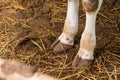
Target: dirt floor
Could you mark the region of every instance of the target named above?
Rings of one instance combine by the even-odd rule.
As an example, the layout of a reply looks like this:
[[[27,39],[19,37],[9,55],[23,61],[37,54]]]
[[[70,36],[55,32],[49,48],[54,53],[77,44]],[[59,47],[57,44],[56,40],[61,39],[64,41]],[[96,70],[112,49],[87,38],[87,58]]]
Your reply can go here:
[[[81,5],[80,4],[79,17],[79,30],[78,34],[75,39],[76,40],[75,45],[72,49],[66,52],[60,53],[54,53],[50,50],[50,46],[54,41],[59,36],[62,31],[66,14],[67,6],[67,0],[0,0],[0,57],[7,59],[15,59],[20,61],[21,62],[35,66],[38,70],[44,73],[54,76],[63,80],[120,80],[120,26],[120,1],[118,0],[104,0],[103,5],[99,13],[98,14],[96,25],[97,42],[97,46],[95,50],[95,60],[92,66],[79,71],[77,71],[73,68],[71,64],[79,48],[79,41],[85,25],[85,14]]]

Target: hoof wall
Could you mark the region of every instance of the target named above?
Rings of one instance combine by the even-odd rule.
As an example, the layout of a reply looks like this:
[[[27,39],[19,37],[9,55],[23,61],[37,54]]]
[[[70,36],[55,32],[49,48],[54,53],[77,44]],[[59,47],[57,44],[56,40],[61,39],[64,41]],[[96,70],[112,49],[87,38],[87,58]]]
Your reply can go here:
[[[74,46],[72,45],[67,45],[60,42],[60,40],[56,40],[51,46],[51,49],[54,50],[52,51],[56,53],[66,51],[72,48]]]
[[[83,59],[77,55],[74,60],[72,65],[77,69],[82,69],[86,67],[88,67],[92,64],[93,60],[89,59]]]

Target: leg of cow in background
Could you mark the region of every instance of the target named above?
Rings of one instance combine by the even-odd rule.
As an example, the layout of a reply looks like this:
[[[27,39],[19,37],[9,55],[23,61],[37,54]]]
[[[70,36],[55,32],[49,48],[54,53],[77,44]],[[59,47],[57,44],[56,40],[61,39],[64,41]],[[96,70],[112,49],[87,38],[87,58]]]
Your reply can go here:
[[[53,52],[60,52],[71,48],[74,44],[74,38],[77,33],[78,29],[78,16],[79,4],[79,0],[68,0],[68,7],[67,14],[64,26],[63,32],[62,33],[57,40],[53,43],[51,47],[53,50]]]
[[[103,0],[82,0],[83,7],[86,13],[86,23],[84,33],[83,31],[80,43],[80,48],[77,55],[74,60],[73,62],[73,66],[74,66],[78,69],[80,69],[84,67],[86,67],[90,65],[91,65],[92,61],[94,60],[94,56],[93,55],[96,44],[96,40],[95,27],[96,17],[99,10],[101,6]]]

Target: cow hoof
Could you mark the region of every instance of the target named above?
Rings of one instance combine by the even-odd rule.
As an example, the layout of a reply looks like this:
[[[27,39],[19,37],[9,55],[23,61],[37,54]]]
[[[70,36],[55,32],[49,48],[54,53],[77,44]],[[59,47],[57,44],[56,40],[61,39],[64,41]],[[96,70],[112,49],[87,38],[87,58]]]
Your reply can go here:
[[[27,66],[27,65],[14,60],[6,60],[1,66],[1,71],[6,75],[10,75],[14,73],[16,73],[20,75],[22,75],[26,77],[31,77],[36,71],[36,69],[35,68],[31,66]]]
[[[57,53],[69,50],[70,49],[74,46],[72,45],[67,45],[60,42],[61,41],[57,39],[51,46],[51,48],[53,51],[53,52]]]
[[[17,73],[26,77],[30,77],[36,72],[36,68],[35,68],[32,66],[28,66],[25,64],[21,63],[17,64],[20,66],[18,67],[17,67],[16,71]]]
[[[93,60],[91,59],[83,59],[77,55],[76,56],[74,60],[72,65],[76,68],[74,69],[82,69],[86,67],[88,67],[92,64]]]

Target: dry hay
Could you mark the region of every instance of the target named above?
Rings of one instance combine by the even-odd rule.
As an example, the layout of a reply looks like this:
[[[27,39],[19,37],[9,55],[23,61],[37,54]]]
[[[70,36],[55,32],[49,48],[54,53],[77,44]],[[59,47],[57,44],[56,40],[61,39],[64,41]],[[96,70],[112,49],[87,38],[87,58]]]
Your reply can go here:
[[[99,13],[98,14],[96,31],[97,33],[97,46],[95,52],[95,60],[92,66],[78,71],[74,69],[73,68],[71,64],[79,48],[79,41],[80,35],[84,29],[85,17],[84,11],[83,11],[81,7],[79,13],[80,14],[79,19],[79,30],[78,34],[76,38],[76,42],[74,48],[69,51],[61,53],[53,53],[49,48],[49,47],[55,39],[59,36],[62,31],[62,26],[63,26],[66,13],[67,1],[65,0],[53,0],[34,0],[36,1],[30,0],[0,0],[0,56],[3,58],[8,59],[13,59],[18,60],[24,63],[32,65],[36,67],[37,67],[38,71],[49,74],[58,78],[60,78],[63,80],[119,80],[120,78],[120,54],[119,56],[120,50],[120,1],[118,0],[105,0],[101,9]]]

